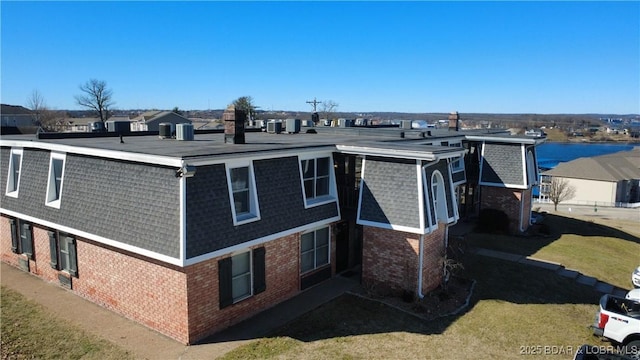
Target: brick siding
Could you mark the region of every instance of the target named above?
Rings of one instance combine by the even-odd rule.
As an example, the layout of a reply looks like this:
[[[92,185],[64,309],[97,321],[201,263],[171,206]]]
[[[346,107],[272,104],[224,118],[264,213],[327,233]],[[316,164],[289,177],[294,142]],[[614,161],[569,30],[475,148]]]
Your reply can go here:
[[[363,246],[362,279],[364,285],[371,288],[375,291],[383,293],[400,293],[406,291],[417,292],[417,277],[419,262],[419,239],[420,235],[416,234],[386,229],[365,226],[363,230]],[[422,284],[424,293],[434,289],[442,282],[442,254],[444,254],[444,240],[446,225],[440,223],[437,230],[424,236],[423,261],[423,266],[422,270],[423,278]]]
[[[218,261],[227,255],[182,268],[167,264],[76,237],[78,268],[78,277],[72,278],[72,291],[80,296],[186,344],[193,343],[205,337],[246,319],[299,293],[300,285],[300,234],[292,234],[258,246],[265,246],[266,291],[219,310]],[[51,268],[50,259],[48,229],[33,224],[34,260],[30,261],[30,272],[46,281],[59,284],[58,274],[63,272]],[[19,267],[18,259],[26,255],[11,253],[11,229],[8,217],[2,216],[0,220],[0,245],[2,261],[15,267]],[[332,230],[331,249],[331,265],[335,274],[335,234]]]
[[[531,205],[531,189],[524,190],[504,188],[481,186],[481,209],[497,209],[505,212],[509,219],[509,232],[514,233],[520,232],[519,226],[522,222],[523,232],[529,227],[529,217]],[[525,210],[521,215],[521,209]],[[524,208],[520,207],[524,204]]]

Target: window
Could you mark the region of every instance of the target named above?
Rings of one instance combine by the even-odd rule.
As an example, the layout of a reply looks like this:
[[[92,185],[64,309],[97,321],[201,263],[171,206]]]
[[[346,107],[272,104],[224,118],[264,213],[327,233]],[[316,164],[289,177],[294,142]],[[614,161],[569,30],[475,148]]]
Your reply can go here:
[[[32,225],[22,220],[16,219],[10,219],[11,232],[12,242],[12,252],[19,254],[26,254],[31,260],[33,257],[33,240]]]
[[[47,190],[46,201],[46,205],[57,208],[59,208],[63,187],[64,166],[66,157],[65,154],[51,153]]]
[[[329,264],[329,228],[325,227],[314,231],[303,234],[301,238],[301,273],[309,272],[325,265]]]
[[[463,161],[464,156],[463,156],[453,160],[452,158],[451,164],[451,168],[452,172],[458,172],[464,170],[464,166]],[[448,146],[453,147],[462,147],[461,143],[452,143]]]
[[[65,271],[71,275],[76,277],[78,276],[77,253],[76,241],[72,236],[67,234],[49,231],[50,251],[50,264],[52,268]]]
[[[19,188],[21,168],[22,156],[22,149],[12,149],[10,154],[9,163],[9,169],[7,181],[6,196],[17,197]]]
[[[246,166],[234,167],[228,167],[227,176],[233,216],[234,221],[234,225],[242,224],[260,219],[255,180],[252,164]]]
[[[307,205],[318,205],[335,199],[335,191],[331,185],[332,167],[331,157],[323,157],[321,158],[302,159],[300,162],[305,199]]]
[[[219,261],[219,297],[221,309],[243,300],[266,290],[265,271],[265,248],[261,247],[253,250],[237,254]]]
[[[436,214],[436,219],[439,221],[447,222],[448,218],[444,179],[439,171],[434,171],[432,175],[431,180],[433,202],[433,206],[435,210]]]

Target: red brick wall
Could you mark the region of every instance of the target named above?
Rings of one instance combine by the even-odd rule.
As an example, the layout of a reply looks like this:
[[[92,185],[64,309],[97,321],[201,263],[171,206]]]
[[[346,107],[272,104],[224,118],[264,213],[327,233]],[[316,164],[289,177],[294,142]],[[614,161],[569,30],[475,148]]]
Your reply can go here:
[[[4,262],[13,266],[18,267],[18,260],[19,256],[15,254],[11,251],[11,228],[8,217],[0,216],[0,242],[1,260]]]
[[[219,309],[218,285],[218,261],[229,256],[227,255],[190,266],[186,269],[188,276],[190,342],[196,341],[248,318],[293,296],[299,292],[299,241],[300,237],[297,233],[259,246],[265,246],[266,286],[265,291],[234,304],[223,309]]]
[[[219,310],[218,283],[218,260],[228,256],[211,259],[182,269],[177,267],[101,245],[85,239],[77,238],[78,278],[72,278],[73,292],[92,301],[186,344],[191,343],[250,317],[299,293],[300,285],[300,234],[293,234],[259,246],[265,246],[266,291]],[[34,225],[34,261],[31,261],[30,272],[48,281],[59,284],[58,275],[60,271],[50,268],[49,239],[47,230]],[[11,252],[11,237],[9,219],[3,216],[0,220],[0,245],[2,261],[18,268],[18,257],[26,257]],[[335,267],[335,236],[332,236],[331,264]]]
[[[423,259],[423,267],[422,292],[424,294],[438,287],[442,283],[443,270],[442,266],[443,256],[445,252],[445,238],[447,233],[446,229],[447,225],[443,223],[439,223],[438,228],[431,233],[424,236]]]
[[[528,216],[528,212],[527,208],[530,210],[531,190],[523,190],[504,188],[482,186],[481,191],[481,209],[489,208],[502,210],[506,213],[510,221],[509,228],[510,232],[515,233],[520,231],[519,227],[522,219]],[[528,219],[523,219],[525,220],[522,224],[524,231],[528,226]],[[521,216],[521,198],[524,202],[525,210]]]
[[[365,226],[363,230],[363,246],[362,279],[364,285],[372,287],[374,291],[397,293],[403,290],[417,292],[417,275],[419,263],[419,241],[420,235],[398,231]],[[430,234],[425,235],[423,253],[423,294],[435,288],[440,284],[442,277],[442,261],[441,257],[444,252],[444,245],[445,225],[441,223],[438,229]]]

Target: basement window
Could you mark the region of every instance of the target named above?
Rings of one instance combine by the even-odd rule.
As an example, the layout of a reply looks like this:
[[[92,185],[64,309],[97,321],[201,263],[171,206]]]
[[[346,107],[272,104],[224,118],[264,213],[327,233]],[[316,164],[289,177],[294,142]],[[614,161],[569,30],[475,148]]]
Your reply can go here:
[[[63,185],[64,167],[66,158],[66,154],[52,152],[50,158],[49,173],[46,198],[46,205],[55,208],[60,208],[60,204],[62,195]]]
[[[22,166],[23,150],[21,149],[11,149],[9,160],[9,168],[7,180],[6,195],[12,197],[18,197],[18,193],[20,180],[20,175]]]

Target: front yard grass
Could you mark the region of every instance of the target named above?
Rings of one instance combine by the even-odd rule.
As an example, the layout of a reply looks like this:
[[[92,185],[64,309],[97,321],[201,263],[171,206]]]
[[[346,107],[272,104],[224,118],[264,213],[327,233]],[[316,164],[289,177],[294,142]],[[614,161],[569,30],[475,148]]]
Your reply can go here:
[[[59,318],[47,311],[40,305],[27,299],[17,292],[2,286],[0,290],[1,304],[1,313],[0,317],[1,329],[1,359],[131,359],[131,355],[110,342],[85,333],[65,320]],[[68,309],[72,313],[74,309]]]
[[[371,359],[429,358],[442,359],[512,359],[535,352],[556,359],[571,358],[576,349],[583,344],[603,345],[593,336],[587,326],[593,323],[599,296],[593,289],[557,275],[549,271],[489,258],[474,256],[469,259],[466,271],[478,281],[470,310],[461,315],[427,322],[377,302],[347,294],[303,316],[275,332],[271,337],[260,339],[226,354],[223,359],[269,358],[288,359]]]
[[[503,235],[471,233],[466,237],[470,246],[485,248],[517,254],[560,263],[566,267],[580,272],[624,289],[631,289],[631,273],[640,263],[640,239],[633,234],[605,225],[583,220],[548,214],[543,223],[551,233],[545,236],[517,237]]]

